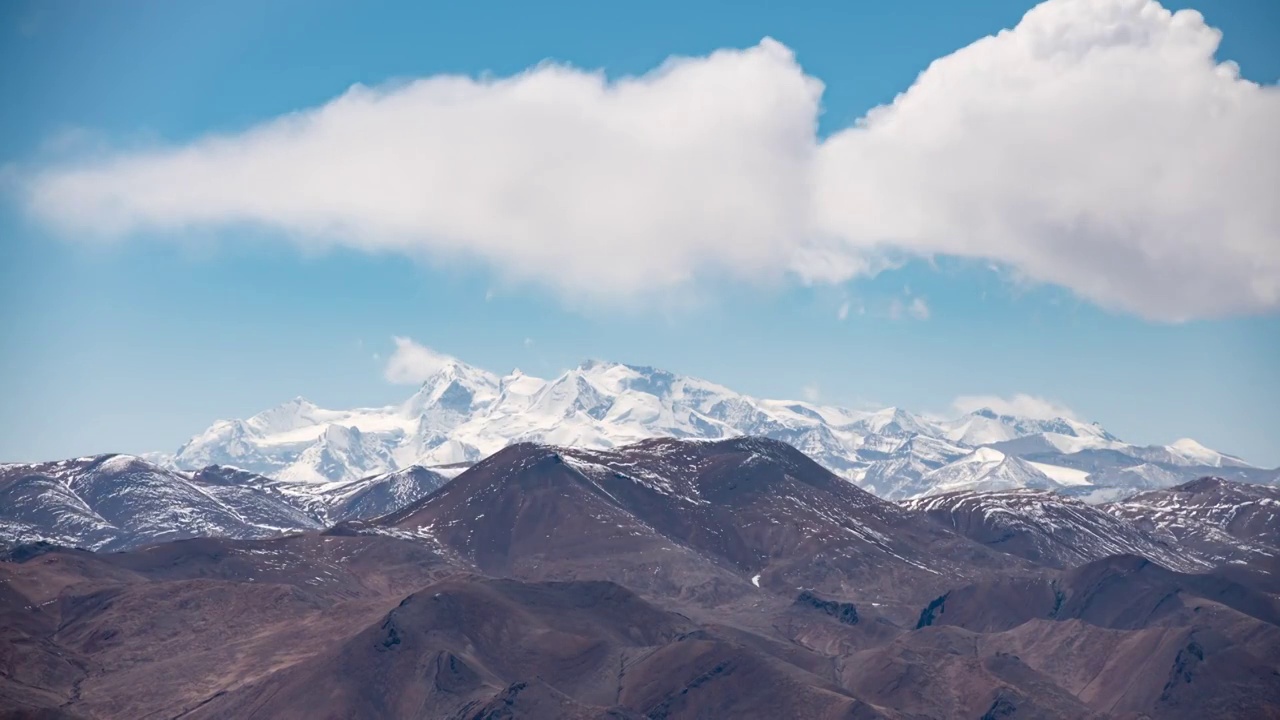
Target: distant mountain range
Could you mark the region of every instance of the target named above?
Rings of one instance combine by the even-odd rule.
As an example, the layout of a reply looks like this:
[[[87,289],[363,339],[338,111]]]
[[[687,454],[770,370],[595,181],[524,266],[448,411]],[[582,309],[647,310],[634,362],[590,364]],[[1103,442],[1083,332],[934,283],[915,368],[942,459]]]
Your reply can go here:
[[[650,368],[591,360],[549,381],[518,372],[502,377],[441,355],[433,373],[406,402],[388,407],[330,411],[299,397],[246,419],[218,421],[173,453],[147,456],[158,464],[189,472],[217,463],[296,484],[342,482],[419,465],[450,474],[513,443],[530,442],[604,450],[655,437],[714,440],[742,436],[768,437],[789,443],[839,475],[882,498],[898,500],[951,491],[1026,488],[1055,490],[1099,501],[1178,484],[1207,474],[1263,484],[1280,478],[1280,471],[1259,468],[1185,438],[1166,446],[1139,446],[1124,442],[1097,424],[1065,418],[1042,419],[1003,415],[986,408],[948,420],[929,417],[894,408],[865,412],[793,400],[759,400],[707,381]]]

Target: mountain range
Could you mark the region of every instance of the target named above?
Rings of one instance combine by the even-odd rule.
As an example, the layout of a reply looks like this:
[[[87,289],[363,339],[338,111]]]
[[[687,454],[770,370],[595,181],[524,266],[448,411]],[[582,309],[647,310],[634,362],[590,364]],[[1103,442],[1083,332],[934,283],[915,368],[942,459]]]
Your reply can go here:
[[[189,440],[172,455],[152,454],[147,458],[182,471],[195,471],[212,464],[232,466],[287,482],[320,484],[347,481],[418,465],[449,475],[514,443],[530,442],[604,450],[655,437],[716,440],[747,435],[786,441],[844,478],[885,499],[898,500],[957,490],[1050,489],[1100,501],[1213,475],[1254,482],[1276,482],[1280,471],[1260,468],[1186,438],[1161,447],[1127,444],[1097,424],[1066,418],[1021,418],[984,409],[946,420],[893,408],[865,412],[801,401],[757,399],[704,380],[650,368],[591,360],[548,381],[516,371],[503,378],[440,354],[429,376],[406,402],[388,407],[330,411],[300,397],[243,420],[222,420]]]
[[[502,378],[444,357],[410,399],[385,409],[327,410],[299,398],[244,420],[220,421],[172,455],[104,455],[0,467],[0,718],[312,717],[664,719],[713,717],[922,718],[1280,718],[1280,493],[1275,473],[1185,439],[1164,447],[1127,444],[1095,423],[975,412],[945,420],[892,408],[873,412],[743,396],[713,383],[646,368],[591,361],[549,382],[518,373]]]
[[[418,466],[349,481],[318,483],[276,480],[226,466],[212,465],[191,473],[158,466],[140,457],[115,454],[41,463],[0,465],[0,544],[11,545],[42,541],[100,551],[123,550],[164,541],[201,537],[261,538],[327,527],[340,521],[381,516],[420,499],[447,482],[447,477]]]
[[[868,493],[786,443],[757,436],[715,440],[659,438],[606,449],[515,442],[466,468],[445,484],[387,514],[356,509],[405,489],[387,480],[358,483],[363,494],[313,492],[325,482],[273,479],[219,466],[184,474],[124,455],[3,468],[0,489],[62,514],[103,518],[121,533],[139,526],[123,510],[133,506],[164,535],[111,552],[90,552],[43,542],[13,545],[0,559],[0,717],[83,718],[639,718],[774,717],[931,719],[954,718],[1275,718],[1280,709],[1280,488],[1208,477],[1098,505],[1045,489],[953,490],[897,504]],[[184,529],[243,532],[244,537],[181,537]],[[288,520],[315,525],[278,532]]]

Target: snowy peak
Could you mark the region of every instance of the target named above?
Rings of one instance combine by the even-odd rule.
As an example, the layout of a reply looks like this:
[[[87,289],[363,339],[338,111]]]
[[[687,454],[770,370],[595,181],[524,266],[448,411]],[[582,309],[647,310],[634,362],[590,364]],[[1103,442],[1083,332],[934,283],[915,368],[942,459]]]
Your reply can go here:
[[[185,467],[192,469],[214,464],[245,465],[249,463],[260,462],[268,466],[263,469],[269,471],[279,467],[270,460],[261,458],[257,441],[257,435],[244,420],[220,420],[200,434],[192,438],[179,449],[173,458]]]
[[[708,381],[647,366],[589,360],[547,381],[515,370],[503,377],[427,350],[425,380],[405,402],[387,407],[328,411],[300,397],[245,420],[220,421],[184,445],[172,459],[174,467],[193,470],[212,464],[234,465],[267,476],[305,482],[347,481],[418,464],[430,467],[475,462],[517,441],[607,450],[655,436],[705,440],[757,435],[787,442],[846,479],[895,500],[958,487],[1051,487],[1114,484],[1117,488],[1107,500],[1141,489],[1175,484],[1205,473],[1199,468],[1220,467],[1233,479],[1248,479],[1248,472],[1229,474],[1245,464],[1185,440],[1166,448],[1143,448],[1124,443],[1097,425],[1063,417],[1044,419],[1001,414],[987,407],[949,420],[918,415],[896,407],[870,412],[781,399],[756,399]]]
[[[949,440],[970,445],[975,445],[995,443],[1010,440],[1018,437],[1016,429],[1003,422],[990,410],[979,410],[947,430],[946,436]]]
[[[547,384],[545,380],[528,375],[517,369],[499,381],[497,407],[505,411],[518,411],[527,409],[533,397],[537,395]]]
[[[413,418],[429,412],[450,412],[460,414],[470,413],[493,402],[499,394],[502,379],[491,373],[462,363],[451,358],[443,359],[435,370],[421,385],[419,389],[403,406],[404,413]]]
[[[350,428],[335,424],[327,426],[321,437],[321,442],[334,450],[342,452],[350,452],[352,447],[358,445],[362,439],[359,429],[354,427]]]
[[[960,462],[985,464],[994,463],[1000,463],[1006,460],[1007,456],[1003,453],[993,448],[982,447],[976,450]]]
[[[584,377],[588,378],[592,385],[609,394],[641,393],[663,399],[671,398],[681,378],[669,372],[645,366],[638,366],[592,360],[583,363],[576,371]]]
[[[1116,442],[1117,438],[1095,423],[1085,423],[1069,418],[1057,417],[1045,419],[999,414],[989,408],[982,408],[952,421],[942,423],[946,437],[950,440],[973,446],[1006,442],[1022,438],[1041,436],[1047,444],[1056,446],[1065,451],[1067,446],[1077,450],[1085,448],[1105,447]]]
[[[550,417],[570,418],[578,413],[597,420],[602,418],[612,403],[612,399],[592,381],[599,378],[585,369],[579,368],[566,373],[545,386],[532,401],[530,411]]]
[[[1178,458],[1184,460],[1190,464],[1213,467],[1251,467],[1248,463],[1238,458],[1213,450],[1190,438],[1182,438],[1164,448]]]
[[[281,479],[302,482],[332,482],[345,479],[354,471],[365,475],[386,472],[394,468],[396,464],[389,449],[376,439],[367,437],[357,428],[334,424],[326,427],[318,441],[301,453],[296,461],[278,475]]]
[[[254,431],[263,434],[281,433],[315,425],[327,419],[324,412],[313,403],[299,396],[280,405],[257,414],[248,419],[245,424]]]
[[[896,407],[892,407],[867,414],[864,418],[853,423],[854,427],[876,434],[891,435],[908,435],[912,434],[937,435],[937,427],[920,417]]]
[[[1040,489],[1060,489],[1060,484],[1029,462],[989,447],[982,447],[948,465],[926,474],[924,479],[929,487],[923,494],[929,495],[966,490],[1007,490],[1023,488]]]
[[[1169,448],[1192,455],[1199,455],[1202,457],[1219,455],[1217,453],[1209,449],[1198,442],[1190,438],[1182,438],[1170,444]]]

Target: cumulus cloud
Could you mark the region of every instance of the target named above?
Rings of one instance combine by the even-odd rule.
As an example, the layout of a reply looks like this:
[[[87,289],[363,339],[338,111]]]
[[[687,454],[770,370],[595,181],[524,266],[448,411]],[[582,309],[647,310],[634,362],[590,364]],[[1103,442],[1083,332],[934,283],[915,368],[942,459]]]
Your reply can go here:
[[[992,395],[959,396],[953,401],[952,406],[955,411],[963,414],[986,408],[1003,415],[1013,415],[1045,420],[1061,418],[1079,421],[1079,417],[1067,406],[1041,397],[1025,394],[1016,394],[1008,398]]]
[[[988,260],[1023,280],[1060,285],[1100,305],[1165,321],[1275,310],[1280,304],[1280,163],[1258,160],[1280,157],[1280,91],[1242,79],[1233,64],[1214,61],[1220,35],[1194,11],[1169,12],[1151,0],[1051,0],[1029,11],[1018,25],[936,60],[895,100],[824,140],[815,134],[823,83],[805,74],[789,49],[770,39],[751,48],[671,60],[647,75],[610,80],[601,74],[547,63],[510,78],[433,77],[382,88],[356,87],[328,103],[233,134],[38,169],[26,176],[27,203],[34,215],[76,237],[118,237],[149,230],[175,236],[190,229],[248,224],[269,227],[306,246],[346,245],[428,258],[480,261],[508,280],[538,283],[575,302],[653,297],[708,280],[838,282],[875,272],[904,257],[946,255]]]
[[[479,259],[510,279],[540,282],[567,296],[594,300],[656,292],[707,277],[760,279],[785,273],[811,214],[809,182],[822,84],[802,72],[789,48],[767,39],[751,49],[719,51],[703,58],[673,59],[645,76],[610,81],[601,74],[548,63],[513,77],[496,79],[439,76],[382,88],[356,87],[321,107],[282,117],[239,134],[203,138],[190,143],[46,170],[34,177],[28,199],[37,215],[74,233],[116,236],[149,229],[170,233],[198,226],[250,223],[279,229],[303,244],[342,244],[433,257]]]
[[[1240,78],[1236,65],[1213,60],[1221,35],[1192,10],[1173,13],[1147,0],[1053,0],[1030,10],[1015,29],[981,40],[931,64],[904,94],[823,143],[817,179],[819,224],[829,234],[855,246],[877,242],[922,255],[940,254],[996,260],[1026,279],[1060,285],[1104,306],[1167,321],[1275,309],[1280,303],[1280,205],[1273,196],[1280,183],[1280,163],[1257,159],[1280,157],[1280,92]]]
[[[384,371],[384,376],[387,381],[397,384],[415,385],[423,382],[449,364],[457,362],[455,358],[437,352],[419,344],[408,337],[393,337],[395,349],[388,358]],[[374,358],[379,358],[375,353]]]

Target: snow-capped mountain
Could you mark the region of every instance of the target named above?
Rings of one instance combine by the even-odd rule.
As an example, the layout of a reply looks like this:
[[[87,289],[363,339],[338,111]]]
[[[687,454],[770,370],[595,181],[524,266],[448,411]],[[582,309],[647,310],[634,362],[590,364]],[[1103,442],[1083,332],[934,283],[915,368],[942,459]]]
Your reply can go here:
[[[981,409],[952,419],[940,419],[892,407],[870,413],[800,401],[757,399],[707,381],[652,368],[591,360],[548,381],[516,371],[502,377],[442,355],[433,372],[408,400],[388,407],[330,411],[299,397],[244,420],[221,420],[186,443],[168,462],[185,471],[213,464],[232,465],[288,482],[324,484],[351,480],[416,465],[439,468],[473,463],[517,441],[607,450],[651,437],[717,439],[753,434],[787,442],[842,476],[883,497],[900,499],[959,489],[1050,488],[1104,500],[1155,487],[1165,487],[1213,472],[1231,471],[1235,480],[1255,480],[1269,476],[1239,459],[1183,439],[1167,447],[1141,447],[1125,443],[1098,425],[1067,418],[1027,418]]]
[[[981,446],[1030,437],[1039,438],[1048,446],[1064,452],[1072,452],[1084,448],[1119,447],[1124,444],[1096,423],[1089,424],[1066,418],[1040,419],[998,414],[991,409],[983,408],[956,419],[940,423],[948,440],[970,446]]]
[[[929,491],[931,486],[923,479],[926,475],[968,455],[971,451],[965,447],[943,440],[923,435],[915,435],[899,445],[894,444],[893,438],[887,438],[886,450],[879,457],[869,441],[858,454],[870,463],[858,481],[863,488],[885,498],[896,499],[918,496]]]
[[[130,455],[105,455],[44,463],[0,465],[0,546],[42,541],[97,550],[116,551],[164,541],[198,537],[263,538],[293,532],[322,528],[344,520],[364,520],[388,514],[422,498],[447,482],[447,477],[418,466],[358,479],[326,482],[273,479],[233,467],[212,465],[191,473],[169,469]]]
[[[1139,456],[1155,461],[1189,466],[1226,468],[1239,467],[1247,468],[1252,466],[1239,458],[1210,449],[1190,438],[1182,438],[1167,446],[1156,448],[1144,448],[1145,452]]]
[[[391,513],[422,499],[449,482],[447,477],[419,466],[412,466],[404,469],[338,484],[319,496],[324,504],[324,518],[330,522],[373,519]]]
[[[0,529],[6,543],[45,540],[97,550],[119,550],[149,543],[193,537],[221,536],[242,538],[267,537],[296,529],[320,527],[320,523],[267,490],[243,484],[205,485],[184,474],[167,470],[130,455],[108,455],[37,464],[0,466]]]
[[[389,447],[375,438],[367,436],[358,428],[329,423],[317,440],[299,453],[297,460],[276,475],[280,480],[321,483],[346,480],[353,474],[362,475],[383,474],[397,467]]]
[[[990,447],[979,448],[949,464],[922,476],[921,483],[924,489],[919,495],[926,495],[978,489],[991,490],[1006,490],[1018,488],[1043,489],[1059,489],[1059,484],[1032,464],[1015,456],[1009,455]]]

